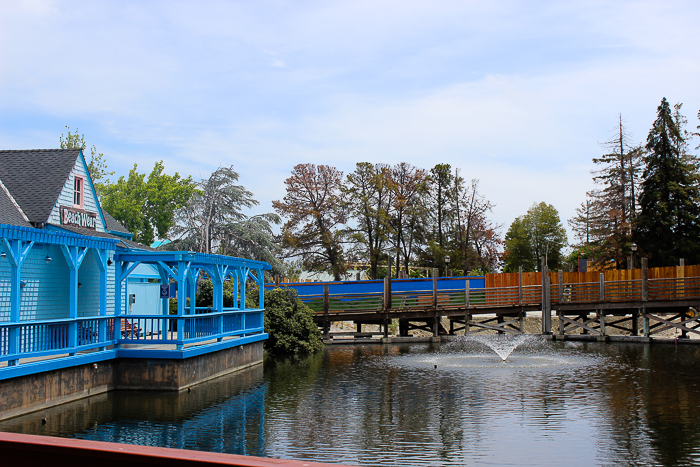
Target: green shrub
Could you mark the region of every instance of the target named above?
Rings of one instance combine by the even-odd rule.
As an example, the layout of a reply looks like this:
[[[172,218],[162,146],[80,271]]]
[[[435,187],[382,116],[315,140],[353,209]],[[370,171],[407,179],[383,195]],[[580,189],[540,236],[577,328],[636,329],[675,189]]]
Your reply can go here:
[[[283,289],[279,288],[265,291],[265,329],[269,336],[265,343],[265,347],[271,354],[294,355],[301,355],[312,354],[322,349],[323,345],[321,333],[313,320],[313,312],[298,298],[296,290],[288,288]]]

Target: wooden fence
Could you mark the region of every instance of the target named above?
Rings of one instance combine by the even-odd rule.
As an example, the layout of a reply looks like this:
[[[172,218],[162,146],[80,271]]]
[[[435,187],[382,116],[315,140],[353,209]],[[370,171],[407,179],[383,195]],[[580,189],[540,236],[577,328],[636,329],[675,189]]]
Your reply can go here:
[[[603,274],[605,282],[636,280],[642,279],[642,269],[635,269],[631,270],[613,270],[589,272],[563,272],[563,284],[596,283],[600,282],[600,275]],[[700,265],[669,267],[648,268],[648,279],[671,279],[693,277],[700,277]],[[497,274],[486,274],[485,279],[485,288],[519,287],[519,273],[499,273]],[[522,286],[542,285],[542,274],[538,272],[522,272]],[[549,277],[552,285],[559,283],[559,272],[550,272]]]

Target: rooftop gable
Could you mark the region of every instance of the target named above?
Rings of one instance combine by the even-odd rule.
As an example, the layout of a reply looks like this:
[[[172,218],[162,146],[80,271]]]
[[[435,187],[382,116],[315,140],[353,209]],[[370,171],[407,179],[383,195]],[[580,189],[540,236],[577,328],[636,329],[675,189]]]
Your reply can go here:
[[[42,149],[38,150],[0,150],[0,178],[10,193],[30,222],[38,224],[47,222],[67,179],[75,165],[77,159],[81,153],[82,149]]]

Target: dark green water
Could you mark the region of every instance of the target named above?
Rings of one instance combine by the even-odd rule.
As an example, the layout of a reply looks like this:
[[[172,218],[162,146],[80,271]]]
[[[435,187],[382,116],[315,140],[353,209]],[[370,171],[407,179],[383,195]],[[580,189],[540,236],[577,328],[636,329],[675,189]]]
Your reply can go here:
[[[0,423],[0,430],[136,444],[363,465],[391,465],[400,466],[443,465],[594,466],[700,465],[700,346],[637,345],[566,342],[535,342],[517,349],[505,362],[479,344],[460,342],[438,346],[414,345],[328,347],[322,354],[299,362],[275,361],[195,387],[191,393],[116,392]]]

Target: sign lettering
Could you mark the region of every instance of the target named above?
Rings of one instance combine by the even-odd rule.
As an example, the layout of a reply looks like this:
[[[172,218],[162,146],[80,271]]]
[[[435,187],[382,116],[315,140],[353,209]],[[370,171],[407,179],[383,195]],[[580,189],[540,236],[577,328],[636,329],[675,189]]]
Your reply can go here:
[[[96,230],[96,226],[97,222],[96,217],[96,213],[92,213],[66,207],[61,207],[61,224],[71,226],[94,230]]]

